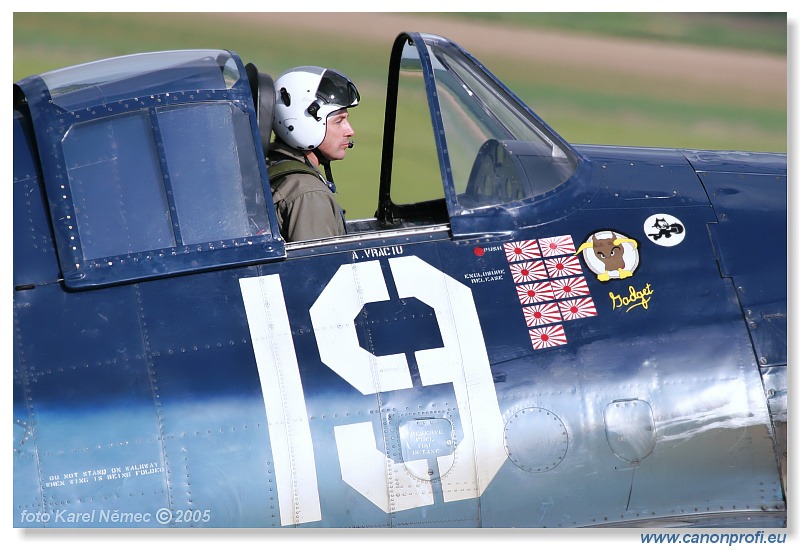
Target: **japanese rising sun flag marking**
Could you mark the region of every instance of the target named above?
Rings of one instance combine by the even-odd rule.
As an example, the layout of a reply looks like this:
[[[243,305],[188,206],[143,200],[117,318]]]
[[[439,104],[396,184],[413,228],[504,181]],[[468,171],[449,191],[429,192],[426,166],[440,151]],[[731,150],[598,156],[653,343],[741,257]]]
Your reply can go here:
[[[529,327],[535,327],[560,322],[562,318],[556,303],[545,303],[524,307],[523,310],[525,316],[526,322]]]
[[[575,254],[575,249],[571,235],[563,235],[565,236],[552,237],[540,239],[539,242],[543,256],[548,257],[571,254]]]
[[[549,281],[537,282],[539,283],[526,284],[517,286],[517,291],[519,299],[522,304],[529,304],[554,300],[554,296]]]
[[[523,240],[504,244],[503,248],[522,308],[532,345],[535,350],[550,348],[568,344],[563,322],[589,317],[598,315],[579,260],[575,255],[575,245],[570,234],[533,240]]]
[[[563,317],[566,321],[589,317],[598,315],[595,306],[591,297],[586,297],[573,300],[569,300],[557,303]]]
[[[568,257],[556,258],[550,258],[545,261],[546,268],[551,278],[570,276],[578,275],[582,274],[582,270],[579,259],[575,256],[566,256]]]
[[[530,330],[530,338],[534,349],[541,349],[563,345],[567,343],[566,336],[562,325],[553,325],[545,327]]]
[[[589,288],[584,277],[572,277],[564,279],[559,279],[551,281],[551,288],[556,299],[561,299],[572,298],[580,296],[585,296],[590,294]]]
[[[547,279],[548,275],[543,262],[541,261],[536,261],[532,262],[526,262],[514,264],[510,264],[511,277],[516,284],[532,281]]]
[[[536,240],[527,240],[523,241],[513,242],[504,244],[504,249],[508,262],[516,262],[541,258],[541,253]]]

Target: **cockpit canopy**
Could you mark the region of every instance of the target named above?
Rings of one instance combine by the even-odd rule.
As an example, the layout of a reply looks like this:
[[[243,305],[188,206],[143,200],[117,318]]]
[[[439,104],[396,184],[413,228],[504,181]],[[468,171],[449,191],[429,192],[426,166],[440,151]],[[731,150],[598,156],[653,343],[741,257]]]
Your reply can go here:
[[[285,259],[287,249],[277,229],[264,156],[270,133],[262,103],[275,95],[273,91],[258,95],[263,75],[228,50],[187,50],[137,54],[98,61],[27,77],[15,85],[15,108],[28,113],[33,127],[64,284],[71,288],[85,288],[200,270]],[[580,206],[573,193],[558,193],[582,165],[580,156],[477,61],[451,41],[435,35],[408,33],[396,38],[390,62],[378,211],[374,220],[348,226],[356,239],[378,237],[381,231],[426,227],[449,231],[454,240],[474,234],[489,234],[542,223],[542,211],[563,213]],[[536,206],[549,200],[546,210]]]
[[[396,182],[383,188],[383,201],[389,201],[402,216],[404,205],[423,200],[429,201],[446,197],[451,221],[453,217],[471,213],[477,208],[502,206],[513,207],[515,203],[543,196],[571,178],[579,164],[579,155],[476,60],[457,45],[441,37],[427,34],[400,36],[395,44],[391,74],[396,76],[396,115],[391,137],[394,141],[393,172],[414,172],[419,180],[444,182],[444,187],[433,184],[426,190]],[[393,83],[390,77],[387,121],[391,117]],[[423,128],[432,124],[432,131],[428,134],[436,146],[425,147],[426,133]],[[428,122],[422,120],[420,106],[428,101]],[[388,152],[384,142],[384,156]]]
[[[251,91],[241,62],[234,53],[221,50],[194,50],[139,54],[104,60],[49,72],[18,82],[33,122],[65,285],[78,288],[261,259],[284,256],[283,242],[273,233],[274,215],[266,200],[268,185],[264,160],[257,145],[258,133]]]

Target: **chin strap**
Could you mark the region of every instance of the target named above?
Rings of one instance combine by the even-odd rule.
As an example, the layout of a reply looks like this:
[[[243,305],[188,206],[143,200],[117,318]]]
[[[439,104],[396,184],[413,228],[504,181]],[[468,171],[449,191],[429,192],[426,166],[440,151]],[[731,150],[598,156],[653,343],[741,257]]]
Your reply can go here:
[[[336,187],[334,182],[330,165],[331,161],[317,149],[314,150],[320,165],[324,166],[325,174],[325,183],[331,191],[332,193],[336,193]],[[339,206],[340,213],[345,230],[345,234],[347,234],[346,211]]]
[[[326,183],[331,190],[331,191],[335,193],[336,189],[330,166],[331,162],[319,149],[315,149],[314,152],[320,165],[323,166],[325,173]]]
[[[336,193],[336,187],[334,182],[330,165],[331,161],[318,149],[314,149],[314,152],[320,165],[323,166],[325,173],[325,183],[331,191],[332,193]],[[345,234],[347,233],[346,214],[345,210],[340,208],[339,207],[340,213],[345,229]]]

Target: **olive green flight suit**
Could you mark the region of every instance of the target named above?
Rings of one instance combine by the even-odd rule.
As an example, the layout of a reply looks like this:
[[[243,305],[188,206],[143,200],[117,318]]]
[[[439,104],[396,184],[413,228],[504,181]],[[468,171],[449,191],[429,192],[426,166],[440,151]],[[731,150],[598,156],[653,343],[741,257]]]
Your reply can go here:
[[[303,153],[280,142],[271,142],[266,164],[271,167],[286,161],[298,161],[306,165],[308,171],[290,173],[270,182],[272,187],[273,201],[276,207],[279,229],[281,234],[287,242],[292,242],[336,236],[346,234],[343,213],[334,195],[321,174],[308,165]]]

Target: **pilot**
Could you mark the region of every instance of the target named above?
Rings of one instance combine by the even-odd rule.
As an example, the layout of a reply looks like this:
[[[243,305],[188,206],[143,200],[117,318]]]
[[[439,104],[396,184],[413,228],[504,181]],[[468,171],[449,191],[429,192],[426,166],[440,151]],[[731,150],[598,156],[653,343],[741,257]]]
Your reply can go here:
[[[348,109],[358,105],[360,97],[356,87],[349,78],[334,70],[313,66],[291,68],[275,80],[276,101],[273,119],[274,140],[270,145],[267,157],[268,169],[280,232],[287,242],[315,239],[345,234],[344,213],[334,195],[336,191],[330,167],[331,162],[345,158],[348,149],[353,147],[354,131],[350,123]],[[320,167],[324,168],[325,176],[320,171]]]

